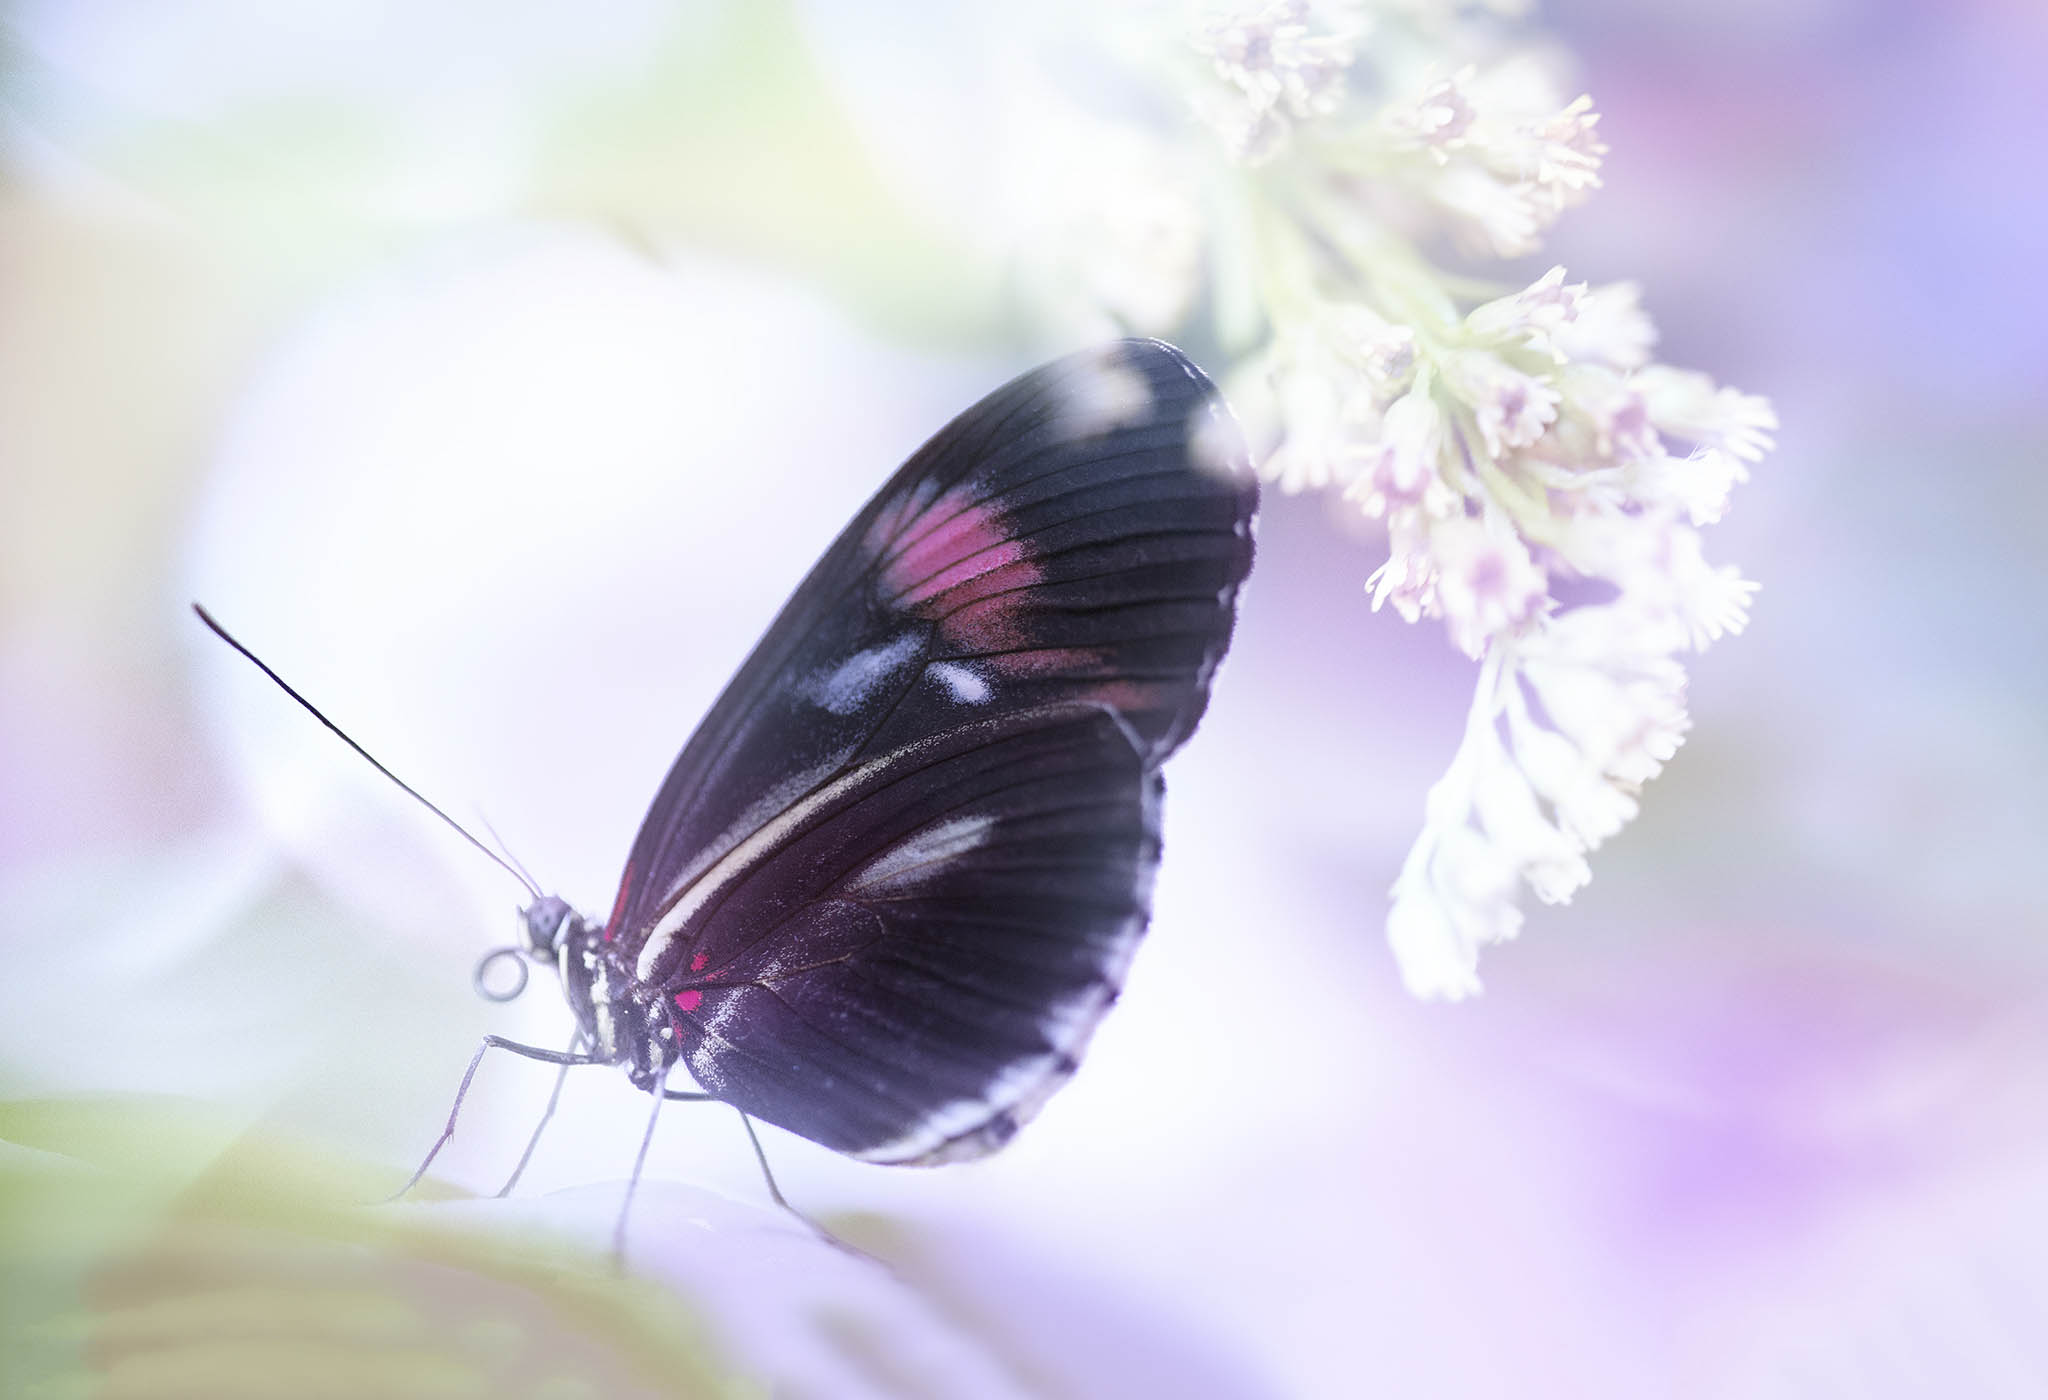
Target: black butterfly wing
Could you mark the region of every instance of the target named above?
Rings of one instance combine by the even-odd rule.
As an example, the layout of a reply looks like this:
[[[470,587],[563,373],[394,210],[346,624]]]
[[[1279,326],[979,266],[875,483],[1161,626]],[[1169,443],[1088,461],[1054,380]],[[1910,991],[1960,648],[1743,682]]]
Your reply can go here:
[[[1206,378],[1171,346],[1136,340],[1057,361],[1006,385],[953,421],[888,481],[814,567],[676,761],[636,839],[608,929],[639,981],[666,993],[683,1050],[700,1083],[746,1110],[844,1151],[883,1161],[950,1160],[996,1147],[1069,1072],[1143,929],[1157,849],[1157,766],[1193,729],[1233,627],[1236,593],[1250,566],[1256,493],[1241,439]]]
[[[1128,341],[1050,362],[995,391],[940,431],[877,492],[806,577],[677,758],[636,836],[605,933],[638,962],[643,980],[659,980],[687,960],[687,940],[670,913],[695,882],[793,804],[868,759],[955,726],[1044,705],[1085,701],[1115,707],[1156,765],[1190,733],[1206,705],[1209,678],[1231,637],[1237,588],[1250,568],[1256,490],[1241,437],[1208,379],[1178,351],[1157,341]]]
[[[1071,1073],[1090,1034],[1117,994],[1122,972],[1144,927],[1158,850],[1158,775],[1147,767],[1142,740],[1110,709],[1070,706],[1029,710],[967,725],[866,763],[792,809],[770,843],[699,887],[691,960],[666,986],[682,1055],[702,1087],[744,1110],[835,1149],[879,1162],[926,1164],[975,1156],[1001,1145]]]

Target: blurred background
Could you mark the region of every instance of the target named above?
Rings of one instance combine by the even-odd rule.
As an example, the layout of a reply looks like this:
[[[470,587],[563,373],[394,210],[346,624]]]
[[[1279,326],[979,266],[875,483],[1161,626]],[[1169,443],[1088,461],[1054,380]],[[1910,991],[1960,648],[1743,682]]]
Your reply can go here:
[[[1461,727],[1473,670],[1440,633],[1369,609],[1370,532],[1325,498],[1270,496],[1237,640],[1201,734],[1174,763],[1154,930],[1081,1075],[1004,1154],[939,1173],[869,1168],[767,1129],[784,1191],[813,1212],[883,1220],[1045,1395],[2040,1395],[2048,1391],[2048,724],[2045,262],[2048,12],[2029,0],[1694,4],[1552,0],[1524,22],[1562,47],[1603,116],[1604,186],[1526,267],[1640,281],[1667,359],[1772,398],[1784,428],[1709,546],[1762,584],[1751,628],[1692,667],[1693,734],[1578,896],[1487,957],[1485,996],[1453,1006],[1408,1000],[1381,937],[1386,892]],[[517,891],[203,633],[186,608],[197,597],[383,760],[465,822],[486,819],[547,887],[601,913],[645,804],[675,750],[810,561],[885,474],[955,411],[1086,329],[1030,315],[1006,248],[1036,227],[998,179],[1017,127],[1037,121],[1007,15],[939,4],[582,4],[42,0],[6,9],[0,91],[0,1094],[175,1093],[338,1153],[410,1167],[485,1030],[554,1044],[569,1026],[549,987],[501,1009],[470,993],[475,957],[511,936]],[[593,1072],[572,1087],[522,1192],[623,1177],[643,1114],[621,1077]],[[494,1190],[548,1092],[542,1066],[489,1063],[441,1171]],[[761,1187],[730,1113],[666,1116],[651,1174],[756,1200]]]

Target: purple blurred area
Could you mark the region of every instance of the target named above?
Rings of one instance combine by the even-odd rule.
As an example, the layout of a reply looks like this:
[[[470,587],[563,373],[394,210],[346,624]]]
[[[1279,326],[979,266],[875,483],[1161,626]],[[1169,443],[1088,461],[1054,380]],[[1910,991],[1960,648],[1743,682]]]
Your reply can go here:
[[[1565,217],[1528,271],[1641,282],[1665,360],[1773,399],[1784,429],[1707,547],[1762,583],[1751,626],[1692,665],[1693,734],[1571,907],[1533,908],[1521,940],[1486,955],[1484,997],[1452,1007],[1405,999],[1381,936],[1386,891],[1461,728],[1473,671],[1438,632],[1371,611],[1362,586],[1380,544],[1335,501],[1272,498],[1236,644],[1201,734],[1169,771],[1168,850],[1152,935],[1083,1072],[1011,1149],[984,1165],[923,1174],[863,1167],[773,1133],[785,1190],[819,1211],[873,1212],[920,1245],[922,1278],[1001,1330],[1049,1395],[1141,1395],[1147,1373],[1189,1396],[2036,1396],[2048,1393],[2048,549],[2047,16],[2037,3],[1555,1],[1535,17],[1574,53],[1611,149],[1599,195]],[[600,912],[641,809],[674,748],[817,549],[902,454],[1033,352],[905,298],[935,258],[899,251],[918,204],[876,89],[912,113],[970,66],[969,41],[918,5],[890,6],[901,44],[856,43],[832,6],[798,10],[799,60],[762,58],[686,101],[664,86],[731,15],[717,6],[623,5],[492,28],[492,6],[320,7],[318,26],[191,2],[146,23],[114,5],[17,7],[0,178],[0,905],[8,908],[0,1094],[139,1088],[217,1099],[263,1123],[395,1163],[421,1148],[477,1035],[566,1036],[560,1006],[481,1007],[466,984],[476,954],[510,935],[512,891],[202,636],[183,609],[192,592],[458,817],[485,811],[524,861]],[[611,1080],[579,1086],[529,1180],[536,1192],[619,1177],[642,1107]],[[449,1175],[488,1192],[516,1154],[547,1081],[530,1065],[488,1070]],[[751,1161],[730,1123],[674,1115],[656,1171],[752,1200]],[[719,159],[717,114],[755,94],[790,123],[758,165]],[[80,1043],[80,988],[119,1005],[125,1044]],[[761,221],[847,232],[782,244],[723,207],[752,203]]]

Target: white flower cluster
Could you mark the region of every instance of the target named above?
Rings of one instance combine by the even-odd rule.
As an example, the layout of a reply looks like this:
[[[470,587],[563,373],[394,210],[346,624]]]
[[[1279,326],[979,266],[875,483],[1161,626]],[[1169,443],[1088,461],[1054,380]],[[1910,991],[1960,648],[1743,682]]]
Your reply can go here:
[[[1245,367],[1238,396],[1268,443],[1265,472],[1284,488],[1331,486],[1388,527],[1389,555],[1368,581],[1376,607],[1389,603],[1408,621],[1439,618],[1458,647],[1484,664],[1462,746],[1426,804],[1424,830],[1394,886],[1389,933],[1410,989],[1421,995],[1461,996],[1477,990],[1477,949],[1519,931],[1518,884],[1550,903],[1566,901],[1591,877],[1585,856],[1635,814],[1635,793],[1674,752],[1687,727],[1680,653],[1742,628],[1754,585],[1705,561],[1699,527],[1721,518],[1731,488],[1768,447],[1775,418],[1766,402],[1649,361],[1650,327],[1629,284],[1590,289],[1554,268],[1523,291],[1483,303],[1460,317],[1394,325],[1360,298],[1304,302]],[[1607,600],[1560,610],[1557,584],[1585,580],[1604,583]]]
[[[1294,124],[1334,112],[1342,99],[1345,73],[1353,60],[1356,19],[1347,13],[1332,18],[1312,14],[1307,0],[1259,0],[1249,5],[1217,7],[1196,19],[1190,39],[1192,47],[1210,62],[1211,82],[1199,85],[1191,96],[1196,109],[1214,128],[1235,159],[1258,164],[1278,154]]]
[[[1561,903],[1588,881],[1587,855],[1635,815],[1638,789],[1673,755],[1688,726],[1680,655],[1743,627],[1754,585],[1706,560],[1700,528],[1721,518],[1732,488],[1770,446],[1776,418],[1766,401],[1652,361],[1653,329],[1632,283],[1574,284],[1556,267],[1523,289],[1488,287],[1441,270],[1423,250],[1445,240],[1474,255],[1526,256],[1558,215],[1597,188],[1604,150],[1590,98],[1564,95],[1543,52],[1500,28],[1515,5],[1474,6],[1451,0],[1252,0],[1200,12],[1177,42],[1185,61],[1162,72],[1195,121],[1144,136],[1162,158],[1120,168],[1118,192],[1097,204],[1098,253],[1129,267],[1172,268],[1176,288],[1149,286],[1142,301],[1158,319],[1120,318],[1127,328],[1171,335],[1189,307],[1206,306],[1235,361],[1226,378],[1270,480],[1284,490],[1331,489],[1386,527],[1389,554],[1367,580],[1375,606],[1442,622],[1454,644],[1482,665],[1464,741],[1427,801],[1422,832],[1395,882],[1388,932],[1408,986],[1419,995],[1462,996],[1477,990],[1477,949],[1518,932],[1520,888]],[[1116,124],[1103,122],[1084,147],[1100,165]],[[1198,224],[1160,218],[1165,210],[1200,211]],[[1058,246],[1086,262],[1080,233]]]

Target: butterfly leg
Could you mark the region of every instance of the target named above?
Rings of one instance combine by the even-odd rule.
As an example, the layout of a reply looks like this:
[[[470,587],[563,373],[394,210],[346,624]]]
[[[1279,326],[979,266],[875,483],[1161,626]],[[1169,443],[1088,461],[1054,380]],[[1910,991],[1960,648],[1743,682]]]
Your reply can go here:
[[[665,1088],[657,1086],[651,1094],[652,1105],[615,1225],[612,1250],[614,1266],[620,1271],[624,1271],[626,1228],[632,1204],[644,1167],[663,1103],[671,1096]],[[688,1094],[675,1097],[689,1098]]]
[[[577,1066],[565,1062],[559,1068],[549,1098],[522,1154],[506,1182],[494,1195],[498,1198],[508,1197],[521,1178],[537,1148],[540,1137],[555,1113],[570,1069]],[[583,1038],[580,1030],[572,1039],[568,1051],[574,1054],[582,1044]]]
[[[826,1233],[791,1205],[780,1191],[750,1118],[744,1111],[736,1109],[747,1135],[771,1198],[777,1206],[801,1220],[812,1229],[822,1234]]]
[[[745,1130],[769,1194],[775,1204],[802,1224],[822,1241],[868,1262],[881,1262],[865,1251],[844,1241],[811,1219],[791,1204],[780,1190],[750,1117],[745,1112],[735,1108]],[[702,1092],[663,1089],[661,1096],[668,1100],[690,1102],[722,1101],[714,1095]]]
[[[776,1205],[800,1219],[814,1230],[825,1233],[794,1208],[780,1192],[750,1119],[743,1111],[736,1109],[745,1128],[769,1193]],[[664,1090],[663,1097],[669,1100],[693,1102],[718,1101],[714,1095],[703,1092]]]
[[[871,1262],[881,1262],[873,1256],[841,1239],[790,1204],[779,1189],[751,1119],[745,1112],[737,1109],[770,1195],[776,1205],[800,1222],[824,1242],[858,1258]]]
[[[604,1063],[595,1056],[572,1052],[560,1052],[529,1046],[495,1035],[487,1035],[469,1063],[461,1080],[444,1129],[419,1166],[403,1186],[387,1200],[394,1201],[403,1197],[423,1178],[440,1151],[453,1136],[460,1109],[484,1055],[492,1048],[505,1049],[529,1058],[566,1067]]]
[[[779,1189],[749,1116],[736,1108],[748,1137],[769,1194],[776,1205],[794,1216],[815,1232],[829,1239],[830,1235],[790,1204]],[[669,1090],[664,1089],[663,1096],[668,1100],[695,1102],[718,1101],[715,1096],[707,1093]]]

